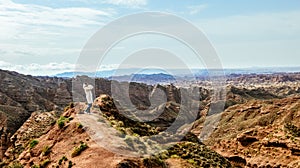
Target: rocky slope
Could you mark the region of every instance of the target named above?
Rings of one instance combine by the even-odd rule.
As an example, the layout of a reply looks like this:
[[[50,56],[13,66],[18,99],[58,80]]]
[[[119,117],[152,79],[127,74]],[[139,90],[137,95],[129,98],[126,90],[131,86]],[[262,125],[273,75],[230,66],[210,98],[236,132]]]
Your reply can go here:
[[[5,71],[0,70],[0,112],[5,119],[6,117],[6,122],[1,127],[7,127],[8,132],[13,133],[29,118],[32,112],[40,110],[43,111],[50,111],[64,106],[72,101],[70,92],[71,88],[69,82],[58,78],[48,78],[46,77],[40,78],[19,74],[15,72]]]
[[[116,108],[112,99],[107,95],[99,97],[96,101],[93,115],[79,114],[80,110],[84,108],[84,104],[76,104],[75,108],[66,109],[64,116],[64,125],[60,127],[58,123],[60,120],[55,112],[49,113],[34,113],[30,119],[23,126],[13,137],[15,140],[11,148],[6,152],[5,159],[12,164],[20,164],[26,167],[34,166],[59,167],[96,167],[105,167],[196,167],[200,166],[219,167],[230,167],[229,162],[220,155],[228,159],[234,166],[241,167],[298,167],[300,156],[300,145],[299,141],[300,131],[299,125],[300,115],[300,97],[295,95],[283,98],[264,97],[260,99],[251,97],[254,95],[261,95],[256,92],[249,94],[250,96],[241,95],[240,92],[232,91],[235,94],[241,96],[245,101],[228,107],[225,111],[218,126],[214,132],[205,143],[213,150],[208,148],[203,144],[192,134],[185,136],[181,142],[175,142],[174,146],[157,154],[153,157],[136,158],[121,154],[117,154],[98,144],[97,140],[91,136],[91,131],[88,123],[93,121],[92,125],[101,126],[97,128],[103,131],[103,123],[110,125],[110,129],[105,131],[110,135],[104,136],[109,138],[100,140],[102,144],[110,144],[114,143],[117,151],[125,150],[136,151],[147,150],[155,145],[155,140],[162,144],[162,141],[170,142],[165,134],[159,138],[152,139],[154,142],[143,141],[148,136],[159,134],[161,130],[161,124],[157,125],[154,123],[141,123],[131,120],[125,118]],[[89,146],[77,156],[72,156],[76,148],[80,148],[83,144]],[[191,130],[197,134],[201,127],[201,122],[196,124],[200,124]],[[34,147],[30,147],[34,139],[38,142]],[[170,106],[176,107],[176,103],[170,102]],[[169,114],[168,107],[165,107],[166,112]],[[213,152],[212,150],[218,151],[219,155]],[[162,119],[167,116],[161,116]]]
[[[299,113],[300,73],[259,75],[254,74],[248,75],[232,75],[227,80],[225,110],[215,131],[205,142],[212,149],[220,153],[215,153],[196,140],[195,136],[189,133],[187,137],[165,155],[158,155],[154,158],[134,159],[117,155],[104,148],[97,147],[96,142],[92,141],[90,137],[89,127],[78,128],[79,123],[90,120],[82,120],[75,114],[84,108],[79,103],[76,107],[66,111],[65,115],[66,121],[62,129],[56,124],[63,107],[72,101],[72,96],[76,97],[76,102],[85,101],[82,85],[83,82],[95,82],[95,95],[107,94],[102,106],[101,100],[97,103],[103,113],[98,112],[98,117],[102,115],[102,120],[124,135],[118,139],[131,137],[126,141],[136,140],[142,143],[137,146],[126,143],[121,148],[130,148],[134,151],[139,151],[141,147],[150,148],[149,144],[143,140],[149,136],[155,135],[167,129],[174,121],[178,117],[182,123],[196,117],[192,132],[199,135],[203,127],[204,117],[215,118],[215,114],[208,114],[208,110],[211,103],[211,88],[209,82],[201,81],[192,87],[183,87],[171,85],[149,85],[138,83],[117,82],[99,78],[93,79],[83,76],[72,79],[67,79],[51,77],[33,77],[7,71],[0,71],[0,125],[1,147],[0,157],[9,162],[16,161],[16,165],[20,163],[29,167],[34,165],[43,167],[43,163],[47,165],[67,167],[71,164],[83,166],[95,166],[98,156],[95,152],[105,153],[103,164],[109,167],[119,166],[146,167],[152,164],[175,166],[181,165],[186,167],[198,165],[230,165],[220,154],[227,158],[232,164],[242,167],[278,166],[295,167],[299,164],[299,132],[300,127],[298,119]],[[83,151],[96,160],[90,160],[84,155],[72,158],[70,152],[76,147],[84,146],[83,143],[90,147]],[[138,120],[144,117],[154,119],[143,123],[127,119],[128,115]],[[190,91],[199,91],[199,97],[181,96]],[[191,113],[188,109],[195,104],[199,104],[198,114]],[[125,100],[126,107],[112,103],[111,95],[118,102]],[[36,146],[30,147],[34,138],[39,142]],[[165,135],[157,137],[162,141],[166,140]],[[184,115],[178,116],[179,110],[184,111]],[[140,116],[140,111],[144,111],[148,114]],[[120,97],[114,97],[113,92],[117,92]],[[51,152],[46,155],[44,150],[48,151],[47,145]],[[94,120],[85,115],[80,115],[87,119]],[[114,91],[112,85],[117,85]],[[130,90],[125,90],[128,85]],[[72,88],[76,90],[72,93]],[[129,92],[129,97],[125,94]]]
[[[75,79],[68,78],[46,77],[33,77],[28,75],[24,75],[14,72],[0,70],[0,105],[2,106],[0,109],[0,114],[7,118],[5,124],[8,125],[8,132],[13,133],[22,125],[32,112],[40,110],[45,111],[49,111],[57,109],[66,105],[74,99],[76,101],[85,101],[84,94],[81,83],[89,81],[95,84],[95,95],[105,94],[112,95],[111,84],[121,85],[125,82],[114,82],[100,78],[92,79],[85,76],[76,77]],[[292,73],[290,74],[249,75],[232,75],[227,80],[227,84],[229,85],[227,97],[226,108],[237,103],[243,103],[247,100],[253,98],[265,98],[263,99],[285,97],[291,95],[300,93],[300,88],[297,82],[300,77],[299,73]],[[137,108],[144,109],[152,105],[148,96],[156,90],[162,90],[166,96],[167,101],[172,101],[177,103],[181,103],[181,95],[183,87],[171,85],[158,85],[154,86],[132,82],[129,85],[129,94],[130,100]],[[199,81],[199,84],[194,86],[194,89],[198,89],[200,92],[200,100],[207,104],[204,100],[209,100],[209,86],[204,80],[203,82]],[[22,117],[14,119],[15,115],[9,116],[11,108],[15,108],[16,113],[22,114]],[[121,89],[118,93],[127,93]],[[12,124],[11,119],[17,121]],[[72,89],[76,91],[72,93]],[[0,126],[4,126],[2,122]]]
[[[91,121],[95,116],[104,117],[104,121],[94,121],[93,125],[99,126],[99,130],[105,129],[101,123],[104,122],[110,123],[117,120],[106,120],[104,116],[115,114],[115,111],[106,110],[104,115],[101,113],[95,113],[91,115],[83,114],[78,114],[84,105],[79,103],[72,109],[73,105],[69,106],[59,118],[55,112],[34,113],[30,118],[16,133],[13,137],[12,146],[6,151],[4,161],[0,164],[4,167],[7,166],[18,167],[81,167],[145,167],[197,167],[201,166],[208,167],[231,167],[231,164],[223,157],[209,149],[203,144],[190,138],[187,138],[168,149],[154,155],[155,156],[133,157],[114,152],[96,143],[97,139],[92,139],[89,132],[91,128],[83,124],[84,121]],[[132,136],[129,132],[125,137],[117,135],[121,139],[123,139],[123,143],[115,143],[116,147],[120,150],[138,148],[136,145],[144,144],[148,146],[151,144],[147,144],[141,140],[143,136],[138,134]],[[129,123],[128,130],[143,128],[135,122],[134,126]],[[114,143],[114,139],[106,137],[102,140],[108,143]],[[128,141],[128,137],[137,139],[133,143],[134,148]],[[108,133],[113,136],[114,131]],[[103,103],[107,105],[106,100]]]
[[[28,75],[24,75],[13,72],[0,70],[0,122],[0,137],[3,136],[3,142],[1,147],[6,148],[8,142],[4,139],[9,139],[13,133],[17,131],[30,116],[34,111],[45,111],[60,110],[70,102],[72,102],[72,95],[75,94],[75,98],[80,98],[76,101],[85,101],[84,92],[82,88],[82,83],[93,79],[83,76],[73,79],[68,79],[52,77],[33,77]],[[148,96],[154,87],[154,86],[136,83],[130,83],[129,96],[132,103],[139,109],[150,107],[150,101]],[[95,95],[106,94],[111,94],[111,87],[112,81],[98,78],[93,81],[95,84]],[[180,99],[178,95],[179,90],[173,86],[160,86],[168,95],[168,99],[176,100]],[[72,85],[72,81],[79,81],[79,85]],[[166,92],[167,88],[172,88],[170,93]],[[72,93],[72,88],[76,91]]]
[[[7,133],[13,134],[30,116],[32,112],[39,111],[45,111],[60,110],[69,103],[72,102],[72,79],[67,79],[52,77],[34,77],[13,72],[0,70],[0,120],[4,122],[0,122],[0,128],[5,129]],[[143,84],[132,83],[130,86],[130,96],[134,105],[142,107],[146,107],[150,105],[148,95],[153,87]],[[111,81],[103,79],[95,79],[95,95],[99,95],[103,93],[111,94]],[[80,77],[74,80],[82,80],[79,86],[73,86],[77,92],[74,93],[80,95],[81,101],[85,101],[84,94],[82,87],[82,83],[90,79],[86,77]]]
[[[211,148],[227,158],[237,166],[246,167],[288,167],[292,168],[300,166],[300,140],[299,136],[300,127],[299,123],[300,117],[300,95],[280,99],[258,100],[253,99],[243,104],[238,104],[230,107],[225,110],[217,127],[214,132],[206,142]],[[200,128],[196,128],[194,130],[196,133]]]

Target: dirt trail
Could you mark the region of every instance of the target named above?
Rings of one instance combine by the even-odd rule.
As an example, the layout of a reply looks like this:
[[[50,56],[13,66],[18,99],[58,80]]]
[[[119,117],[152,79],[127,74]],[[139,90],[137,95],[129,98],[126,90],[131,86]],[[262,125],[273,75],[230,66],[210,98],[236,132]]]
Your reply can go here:
[[[124,141],[123,135],[109,124],[106,119],[105,119],[101,116],[101,112],[98,108],[93,108],[91,114],[81,114],[77,111],[76,117],[84,127],[86,132],[92,139],[96,143],[100,146],[117,154],[122,155],[133,157],[137,155],[133,152],[134,151],[129,150],[128,146]],[[79,104],[78,106],[83,106]]]
[[[120,137],[121,135],[118,131],[105,122],[105,120],[97,114],[93,113],[94,114],[77,114],[76,116],[85,129],[87,134],[92,138],[92,140],[100,146],[115,153],[124,155],[128,155],[127,145],[124,141],[122,137]]]

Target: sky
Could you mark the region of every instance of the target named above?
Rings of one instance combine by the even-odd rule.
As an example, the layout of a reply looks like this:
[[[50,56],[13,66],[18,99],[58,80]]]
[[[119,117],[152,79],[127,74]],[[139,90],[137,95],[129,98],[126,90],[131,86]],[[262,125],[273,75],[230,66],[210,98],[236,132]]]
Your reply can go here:
[[[188,21],[194,25],[205,34],[215,49],[224,68],[273,67],[300,66],[300,0],[231,0],[227,1],[221,0],[106,0],[94,0],[0,0],[0,69],[11,70],[26,74],[39,75],[52,75],[63,72],[73,71],[82,50],[91,37],[104,26],[117,19],[136,13],[152,11],[170,13]],[[142,57],[151,57],[151,54],[139,51],[148,48],[160,48],[172,53],[191,68],[202,68],[206,63],[194,61],[192,52],[176,39],[163,36],[145,34],[124,39],[112,48],[98,68],[102,70],[117,68],[131,53],[142,61],[146,59],[150,66],[156,66],[159,56],[151,60]],[[128,63],[128,67],[140,66],[144,68],[147,64],[141,64],[135,59],[132,64]],[[168,55],[169,59],[161,59],[167,62],[173,57],[163,52],[154,52]],[[170,68],[175,68],[180,65],[170,63]]]

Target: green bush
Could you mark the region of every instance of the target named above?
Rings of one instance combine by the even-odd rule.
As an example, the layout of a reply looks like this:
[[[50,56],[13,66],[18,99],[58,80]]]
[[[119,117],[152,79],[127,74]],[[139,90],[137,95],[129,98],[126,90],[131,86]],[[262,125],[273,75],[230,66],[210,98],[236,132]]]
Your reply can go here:
[[[65,122],[69,121],[68,120],[68,118],[66,118],[63,116],[61,116],[57,121],[57,123],[60,129],[61,129],[65,126]]]
[[[143,164],[147,167],[157,167],[166,168],[167,166],[165,162],[163,160],[156,156],[151,156],[148,158],[144,158],[143,160]]]
[[[140,137],[140,135],[136,133],[132,133],[134,134],[132,136],[136,137]]]
[[[180,158],[178,155],[174,154],[170,156],[172,157],[170,158]]]
[[[192,159],[188,159],[188,163],[195,165],[197,163]]]
[[[35,147],[39,142],[39,141],[34,139],[34,140],[31,141],[29,145],[29,146],[31,149]]]
[[[51,148],[49,146],[45,146],[42,151],[43,156],[47,156],[48,155],[51,153]]]
[[[68,160],[66,156],[64,156],[59,160],[58,164],[61,165],[63,161],[67,161]]]
[[[40,168],[40,166],[38,165],[35,165],[31,166],[31,168]]]
[[[81,129],[82,127],[83,129],[83,125],[81,123],[77,123],[77,128]]]
[[[79,146],[74,148],[71,154],[71,157],[75,157],[81,154],[81,152],[88,148],[87,144],[83,142],[81,142]]]
[[[69,161],[68,168],[72,168],[73,165],[72,161]]]

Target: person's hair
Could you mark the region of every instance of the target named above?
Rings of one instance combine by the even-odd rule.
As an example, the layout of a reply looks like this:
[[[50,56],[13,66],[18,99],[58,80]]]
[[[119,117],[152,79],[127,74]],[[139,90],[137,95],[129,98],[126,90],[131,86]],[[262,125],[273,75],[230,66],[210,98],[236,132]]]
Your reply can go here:
[[[85,82],[84,85],[87,86],[89,84]]]

